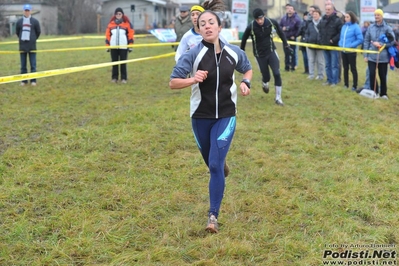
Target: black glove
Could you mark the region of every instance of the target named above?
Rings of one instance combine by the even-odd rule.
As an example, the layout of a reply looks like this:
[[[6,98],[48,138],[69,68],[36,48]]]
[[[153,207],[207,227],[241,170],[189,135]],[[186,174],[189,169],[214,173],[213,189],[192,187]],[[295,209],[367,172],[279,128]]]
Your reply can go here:
[[[285,48],[289,53],[293,54],[294,52],[294,51],[290,46],[290,45],[286,46]]]
[[[129,48],[128,51],[130,53],[134,50],[131,48]]]

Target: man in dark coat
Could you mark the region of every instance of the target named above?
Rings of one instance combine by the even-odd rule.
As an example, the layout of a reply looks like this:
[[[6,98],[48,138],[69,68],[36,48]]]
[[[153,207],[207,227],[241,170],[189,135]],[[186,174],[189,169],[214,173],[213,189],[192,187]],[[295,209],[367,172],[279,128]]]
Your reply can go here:
[[[327,4],[325,7],[325,14],[322,18],[321,22],[317,26],[319,30],[319,37],[320,39],[319,44],[325,46],[333,46],[338,47],[338,43],[340,36],[341,29],[343,24],[342,20],[337,16],[334,6],[331,4]],[[325,68],[326,72],[327,80],[324,85],[336,86],[339,81],[339,50],[324,50],[325,64]]]
[[[291,41],[296,42],[296,38],[299,36],[301,28],[301,20],[295,11],[294,7],[290,4],[286,4],[286,14],[281,20],[279,24],[287,39],[287,40]],[[295,71],[296,61],[296,46],[291,44],[291,49],[284,49],[285,55],[285,71]]]
[[[29,54],[29,60],[31,68],[31,73],[36,72],[36,43],[41,33],[40,25],[39,21],[31,16],[31,12],[32,8],[30,4],[25,4],[23,8],[24,12],[24,16],[16,22],[16,34],[19,40],[19,45],[21,68],[21,74],[28,73],[27,68],[27,57]],[[30,81],[32,86],[36,86],[36,79],[31,79]],[[29,82],[25,80],[21,82],[21,86],[25,85]]]

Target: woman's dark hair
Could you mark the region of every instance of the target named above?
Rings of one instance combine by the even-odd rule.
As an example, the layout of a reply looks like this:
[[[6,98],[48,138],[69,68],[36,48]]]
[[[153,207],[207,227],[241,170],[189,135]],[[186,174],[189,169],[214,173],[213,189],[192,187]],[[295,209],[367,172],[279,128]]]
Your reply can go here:
[[[350,17],[351,22],[355,24],[356,23],[358,22],[357,16],[351,11],[347,11],[347,13]]]
[[[209,10],[205,10],[205,11],[201,13],[198,17],[197,22],[197,27],[200,28],[200,18],[203,14],[208,13],[209,13],[215,16],[219,27],[220,25],[221,27],[222,22],[221,24],[221,20],[219,16],[213,11]]]
[[[319,13],[320,16],[322,16],[322,12],[320,8],[315,8],[314,11],[315,12]]]

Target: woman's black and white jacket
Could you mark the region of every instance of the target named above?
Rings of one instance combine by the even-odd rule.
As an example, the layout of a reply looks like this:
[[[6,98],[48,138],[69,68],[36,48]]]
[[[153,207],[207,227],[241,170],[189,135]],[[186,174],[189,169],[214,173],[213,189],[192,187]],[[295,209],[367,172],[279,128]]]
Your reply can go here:
[[[203,39],[198,45],[183,54],[179,59],[172,72],[170,78],[185,78],[189,75],[193,77],[198,70],[208,71],[207,78],[201,83],[196,83],[191,86],[192,91],[190,102],[190,116],[193,118],[219,118],[236,116],[237,88],[235,81],[234,69],[243,74],[252,69],[251,65],[245,53],[237,46],[220,42],[221,48],[220,56],[216,54],[213,44],[205,42]]]

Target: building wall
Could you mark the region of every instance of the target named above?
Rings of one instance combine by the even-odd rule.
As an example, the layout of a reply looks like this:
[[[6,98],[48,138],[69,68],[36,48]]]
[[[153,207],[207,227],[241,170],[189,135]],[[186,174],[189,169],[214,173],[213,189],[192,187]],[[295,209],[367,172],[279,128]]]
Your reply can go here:
[[[32,17],[36,18],[39,22],[41,27],[41,31],[43,35],[54,35],[58,34],[57,24],[58,22],[58,8],[54,6],[45,5],[39,4],[31,4],[32,8]],[[12,28],[11,34],[15,34],[15,21],[23,17],[23,4],[7,4],[9,5],[4,5],[4,9],[6,17],[8,17],[13,20],[11,28]]]
[[[34,17],[39,20],[41,27],[42,34],[47,35],[57,35],[58,33],[57,27],[58,19],[58,8],[53,6],[42,5],[38,8],[40,8],[40,12],[36,15]]]
[[[174,13],[175,8],[167,8],[158,4],[154,4],[150,2],[137,0],[138,1],[120,0],[115,0],[113,1],[107,1],[103,3],[102,7],[101,28],[103,32],[104,32],[110,20],[113,15],[116,8],[119,7],[123,9],[125,15],[129,18],[132,23],[135,30],[148,30],[154,27],[167,27],[171,18]],[[133,3],[135,6],[135,11],[131,13],[131,6]]]

